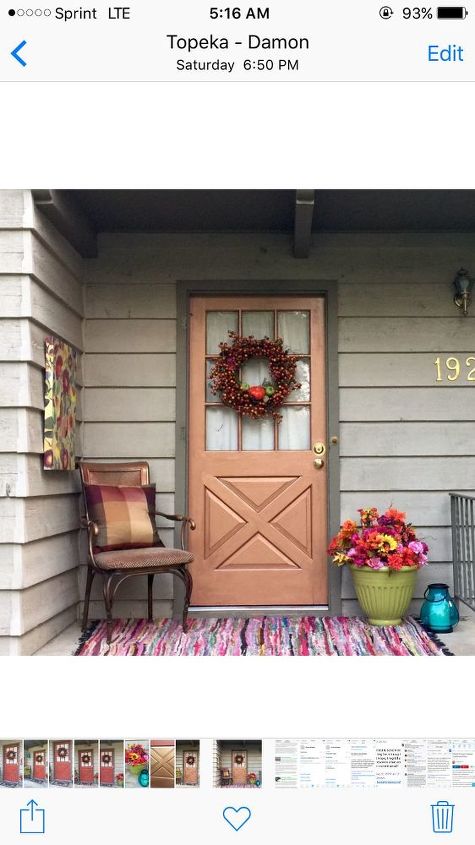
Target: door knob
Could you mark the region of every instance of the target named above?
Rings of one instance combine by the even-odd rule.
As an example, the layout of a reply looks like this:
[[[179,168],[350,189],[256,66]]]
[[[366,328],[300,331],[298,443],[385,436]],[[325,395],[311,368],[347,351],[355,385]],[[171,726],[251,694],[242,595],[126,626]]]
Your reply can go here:
[[[316,458],[313,462],[316,469],[321,469],[324,465],[324,460],[320,458]]]

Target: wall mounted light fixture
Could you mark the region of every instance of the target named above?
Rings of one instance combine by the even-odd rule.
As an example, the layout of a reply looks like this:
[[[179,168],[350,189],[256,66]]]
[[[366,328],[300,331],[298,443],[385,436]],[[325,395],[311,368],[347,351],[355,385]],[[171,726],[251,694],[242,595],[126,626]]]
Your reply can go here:
[[[454,279],[455,294],[454,299],[454,303],[463,310],[464,316],[467,316],[469,307],[471,300],[471,292],[473,285],[473,280],[466,269],[461,268],[457,273]]]

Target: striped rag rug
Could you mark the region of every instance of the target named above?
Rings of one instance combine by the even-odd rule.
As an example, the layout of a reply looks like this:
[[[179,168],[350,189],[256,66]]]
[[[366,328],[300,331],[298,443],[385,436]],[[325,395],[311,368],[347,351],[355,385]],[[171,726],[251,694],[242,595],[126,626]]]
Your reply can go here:
[[[319,617],[262,616],[254,618],[189,618],[187,633],[183,632],[181,624],[178,620],[162,619],[154,621],[142,620],[114,620],[111,644],[107,644],[106,622],[95,621],[82,636],[75,654],[82,656],[344,656],[415,656],[424,655],[435,656],[450,655],[449,651],[439,639],[425,630],[414,618],[409,617],[399,626],[375,627],[360,617]]]

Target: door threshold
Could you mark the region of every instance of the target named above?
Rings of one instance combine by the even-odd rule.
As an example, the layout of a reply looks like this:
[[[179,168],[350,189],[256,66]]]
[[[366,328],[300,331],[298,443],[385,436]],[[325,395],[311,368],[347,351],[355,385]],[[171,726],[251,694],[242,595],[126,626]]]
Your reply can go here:
[[[306,605],[304,606],[193,606],[189,608],[189,614],[202,616],[219,613],[222,616],[249,616],[272,615],[276,616],[281,615],[317,615],[329,612],[329,605]]]

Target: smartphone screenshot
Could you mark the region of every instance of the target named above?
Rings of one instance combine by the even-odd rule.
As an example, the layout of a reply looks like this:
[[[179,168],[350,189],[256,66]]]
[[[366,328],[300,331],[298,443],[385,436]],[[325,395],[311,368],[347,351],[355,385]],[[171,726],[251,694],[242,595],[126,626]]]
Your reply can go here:
[[[475,171],[473,161],[475,66],[475,6],[283,1],[222,6],[188,0],[168,4],[19,6],[7,0],[0,15],[0,845],[159,842],[228,842],[351,841],[361,845],[451,842],[470,845],[475,819],[475,750],[472,682],[475,657]]]

